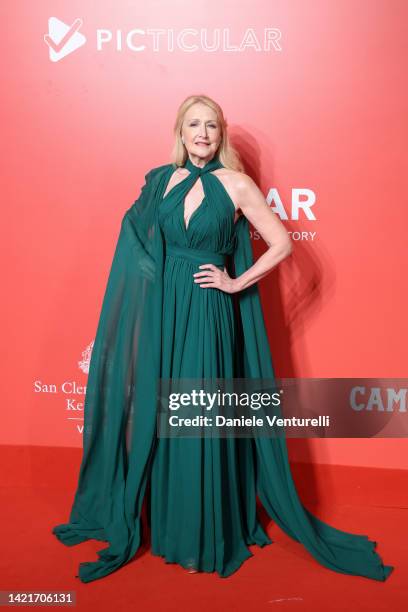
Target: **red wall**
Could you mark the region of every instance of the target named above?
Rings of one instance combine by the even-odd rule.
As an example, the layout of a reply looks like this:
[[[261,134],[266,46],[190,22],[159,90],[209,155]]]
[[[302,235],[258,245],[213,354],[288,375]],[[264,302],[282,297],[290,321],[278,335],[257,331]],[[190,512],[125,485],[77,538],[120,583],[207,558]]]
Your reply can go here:
[[[405,25],[408,18],[408,3],[396,0],[326,1],[177,2],[116,3],[110,2],[71,1],[9,4],[1,9],[5,26],[2,37],[3,75],[3,185],[5,225],[3,244],[5,259],[3,373],[3,424],[0,443],[80,447],[82,441],[76,426],[84,393],[62,392],[64,381],[86,386],[87,375],[77,365],[93,337],[122,216],[139,193],[144,175],[151,168],[169,161],[176,108],[187,95],[202,92],[216,99],[225,111],[233,143],[240,151],[248,171],[267,196],[275,188],[288,214],[287,231],[316,232],[313,240],[296,240],[294,254],[259,284],[277,373],[281,377],[406,377],[407,300],[406,247],[407,209],[403,165],[406,148],[407,95]],[[332,463],[408,468],[407,440],[289,440],[293,458]],[[97,30],[121,31],[123,36],[134,28],[163,28],[176,34],[185,28],[204,29],[211,36],[215,27],[227,29],[229,50],[169,50],[163,40],[155,52],[149,35],[134,34],[133,44],[146,43],[143,52],[105,42],[98,50]],[[57,61],[51,61],[45,38],[51,16],[69,25],[82,20],[77,36],[85,36],[86,44]],[[291,219],[291,201],[293,189],[309,190],[315,219]],[[241,44],[247,29],[252,27],[261,44],[259,49],[231,50]],[[269,50],[263,47],[264,28],[271,28]],[[260,254],[266,246],[254,239],[255,254]],[[198,40],[193,33],[185,36],[186,45]]]

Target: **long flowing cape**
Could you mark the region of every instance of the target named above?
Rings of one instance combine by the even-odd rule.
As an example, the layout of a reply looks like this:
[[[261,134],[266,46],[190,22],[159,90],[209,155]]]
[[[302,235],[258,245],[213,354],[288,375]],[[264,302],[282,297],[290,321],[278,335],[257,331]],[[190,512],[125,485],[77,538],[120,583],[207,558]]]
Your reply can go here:
[[[83,452],[78,484],[68,523],[55,526],[52,531],[64,545],[74,545],[89,539],[108,541],[109,546],[98,551],[99,560],[80,564],[78,577],[84,582],[89,582],[111,573],[133,558],[141,543],[141,512],[154,449],[158,382],[160,377],[164,248],[164,240],[158,220],[158,210],[170,164],[149,170],[139,196],[123,217],[104,296],[91,357],[84,409]],[[357,535],[338,530],[315,517],[300,502],[292,477],[284,437],[268,438],[254,438],[256,491],[269,516],[293,539],[302,543],[316,559],[326,566],[341,573],[363,575],[376,580],[385,580],[394,568],[384,565],[374,549],[376,544],[365,535]],[[246,378],[274,378],[273,366],[258,289],[256,283],[235,295],[239,326],[242,339],[242,376]],[[232,257],[235,276],[239,276],[253,264],[253,259],[248,220],[242,215],[236,223],[234,252]]]

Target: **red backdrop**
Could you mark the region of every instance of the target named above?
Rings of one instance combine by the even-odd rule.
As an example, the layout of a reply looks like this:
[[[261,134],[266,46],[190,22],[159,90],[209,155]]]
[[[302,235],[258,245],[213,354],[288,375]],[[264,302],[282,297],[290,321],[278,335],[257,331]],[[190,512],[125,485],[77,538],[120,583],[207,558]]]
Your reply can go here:
[[[407,291],[405,280],[407,211],[403,167],[406,145],[407,87],[405,78],[407,3],[402,0],[281,1],[253,0],[247,3],[227,1],[119,3],[64,1],[20,2],[1,7],[4,27],[2,39],[3,73],[3,183],[5,226],[3,245],[7,263],[5,267],[3,370],[3,424],[0,443],[65,446],[81,446],[79,428],[87,374],[78,366],[94,335],[122,216],[139,193],[146,171],[169,160],[176,107],[188,95],[202,92],[216,99],[225,111],[233,143],[240,151],[248,171],[274,206],[279,197],[288,217],[283,223],[294,235],[294,254],[259,283],[276,372],[283,377],[406,377]],[[348,440],[290,440],[291,457],[331,463],[407,468],[407,440]],[[300,211],[299,219],[292,218],[292,202],[297,197],[312,202],[313,220]],[[219,27],[222,44],[212,51],[204,46],[213,42]],[[253,235],[256,256],[267,247]],[[55,43],[67,32],[59,51]]]

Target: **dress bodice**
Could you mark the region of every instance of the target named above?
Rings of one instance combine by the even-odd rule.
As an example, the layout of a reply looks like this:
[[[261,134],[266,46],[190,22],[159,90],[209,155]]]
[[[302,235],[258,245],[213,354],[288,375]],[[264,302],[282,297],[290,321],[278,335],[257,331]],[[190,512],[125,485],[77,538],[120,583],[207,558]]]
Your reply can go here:
[[[184,166],[190,173],[172,188],[162,199],[159,209],[159,221],[163,234],[166,243],[181,246],[185,246],[217,252],[226,252],[231,251],[234,239],[235,229],[234,225],[235,207],[223,184],[213,171],[223,167],[217,158],[213,158],[203,167],[196,167],[188,156]],[[199,178],[203,186],[204,196],[201,202],[191,215],[186,226],[184,219],[184,203],[187,194]],[[165,192],[174,171],[174,166],[169,164],[168,175],[165,180]]]

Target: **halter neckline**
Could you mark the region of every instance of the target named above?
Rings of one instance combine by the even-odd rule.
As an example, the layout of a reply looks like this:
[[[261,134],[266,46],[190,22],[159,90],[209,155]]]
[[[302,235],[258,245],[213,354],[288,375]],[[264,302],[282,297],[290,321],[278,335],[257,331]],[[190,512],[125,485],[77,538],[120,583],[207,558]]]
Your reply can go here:
[[[183,166],[190,172],[195,175],[200,176],[206,173],[211,171],[222,167],[222,165],[217,156],[215,156],[210,160],[202,167],[199,167],[193,164],[188,155]]]

